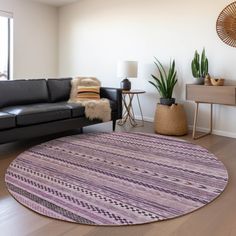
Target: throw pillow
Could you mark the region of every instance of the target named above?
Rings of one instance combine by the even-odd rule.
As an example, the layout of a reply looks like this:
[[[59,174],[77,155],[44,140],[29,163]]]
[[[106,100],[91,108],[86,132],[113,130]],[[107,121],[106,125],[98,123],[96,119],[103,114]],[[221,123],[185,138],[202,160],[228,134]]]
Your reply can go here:
[[[99,100],[100,98],[100,87],[98,86],[88,86],[90,87],[84,86],[78,86],[77,89],[77,96],[76,96],[78,100]]]
[[[101,85],[100,81],[96,78],[92,77],[78,77],[74,79],[72,79],[71,84],[71,90],[69,102],[78,102],[76,101],[80,99],[77,98],[78,89],[78,86],[87,86],[85,87],[94,86],[101,86]]]

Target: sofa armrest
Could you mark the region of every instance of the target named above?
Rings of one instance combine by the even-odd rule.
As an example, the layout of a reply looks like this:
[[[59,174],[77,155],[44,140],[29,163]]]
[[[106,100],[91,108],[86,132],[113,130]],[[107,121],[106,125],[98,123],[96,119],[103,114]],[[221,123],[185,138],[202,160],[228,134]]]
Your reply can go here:
[[[121,119],[122,117],[122,89],[115,88],[101,87],[100,94],[101,92],[101,98],[106,98],[110,100],[115,102],[117,106],[117,110],[116,119]]]

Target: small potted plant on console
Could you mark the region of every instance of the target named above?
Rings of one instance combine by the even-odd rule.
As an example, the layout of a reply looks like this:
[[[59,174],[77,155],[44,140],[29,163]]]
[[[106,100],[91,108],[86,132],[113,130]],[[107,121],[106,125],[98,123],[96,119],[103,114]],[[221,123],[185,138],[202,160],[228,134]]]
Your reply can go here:
[[[197,49],[195,52],[194,57],[191,64],[192,74],[194,78],[194,84],[203,85],[205,81],[205,78],[209,76],[208,71],[208,60],[206,56],[205,49],[206,48],[204,48],[201,54],[201,59]]]

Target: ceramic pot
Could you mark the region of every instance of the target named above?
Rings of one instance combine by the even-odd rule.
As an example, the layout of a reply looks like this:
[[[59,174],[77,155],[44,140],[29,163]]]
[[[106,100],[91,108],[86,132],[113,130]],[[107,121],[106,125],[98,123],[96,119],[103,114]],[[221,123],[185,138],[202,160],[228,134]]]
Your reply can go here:
[[[160,98],[160,104],[165,105],[172,106],[170,105],[175,104],[175,98]]]
[[[204,84],[205,78],[194,78],[193,82],[194,81],[193,83],[197,85],[203,85]]]

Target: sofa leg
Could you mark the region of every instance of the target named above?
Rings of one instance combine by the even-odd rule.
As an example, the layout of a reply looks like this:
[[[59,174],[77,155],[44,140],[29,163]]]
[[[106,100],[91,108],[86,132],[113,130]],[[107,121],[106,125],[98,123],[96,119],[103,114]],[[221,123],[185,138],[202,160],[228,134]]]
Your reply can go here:
[[[82,134],[84,133],[83,128],[80,129],[80,130],[81,135]]]
[[[112,126],[113,130],[113,132],[114,132],[116,128],[116,119],[113,119],[112,123],[113,122]]]

